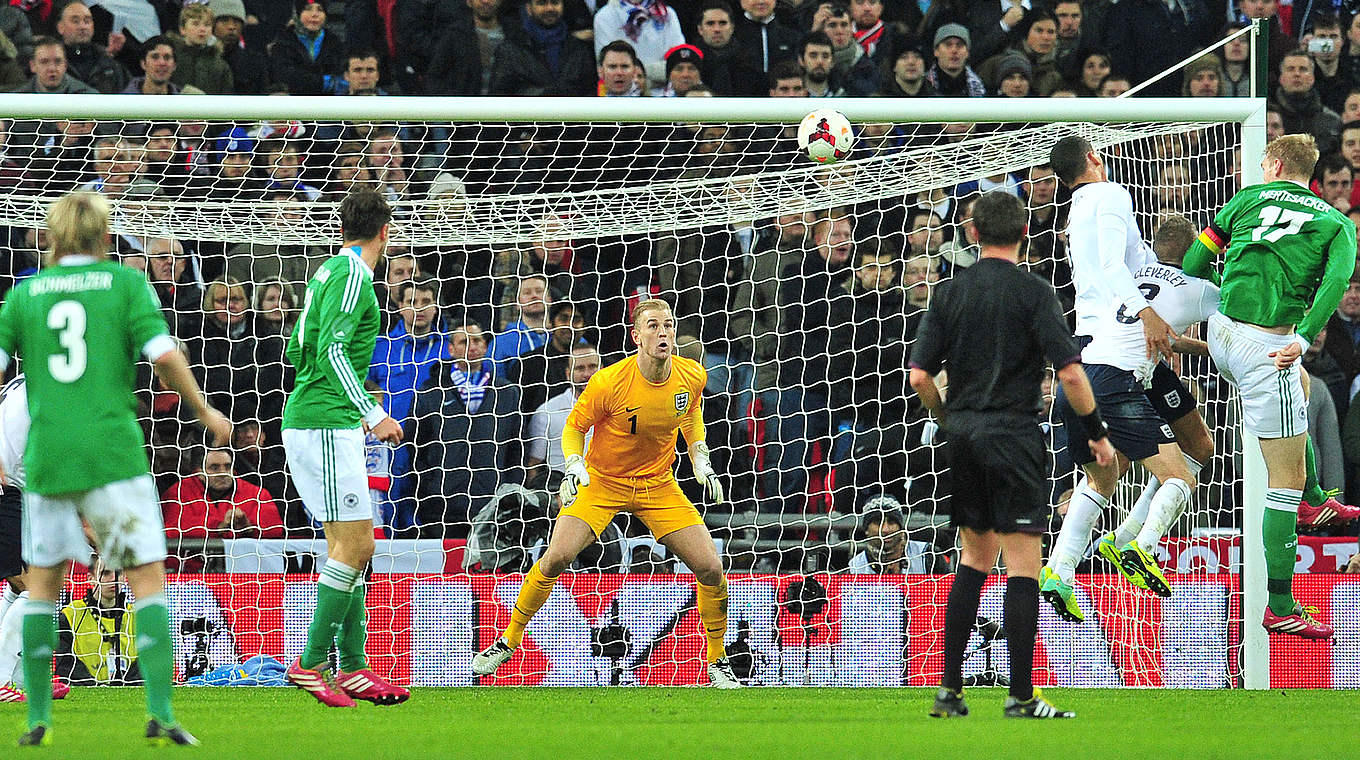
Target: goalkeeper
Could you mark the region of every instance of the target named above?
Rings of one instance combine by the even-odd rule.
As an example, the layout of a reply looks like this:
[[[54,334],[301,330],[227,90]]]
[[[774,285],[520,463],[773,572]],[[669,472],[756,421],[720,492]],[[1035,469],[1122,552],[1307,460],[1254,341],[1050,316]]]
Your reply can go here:
[[[473,658],[473,672],[489,676],[513,656],[528,623],[548,599],[557,578],[601,533],[619,511],[630,511],[643,521],[656,538],[692,570],[698,583],[697,606],[707,645],[707,674],[712,685],[719,688],[740,687],[726,657],[724,640],[727,626],[727,586],[718,553],[698,511],[680,489],[672,471],[678,431],[685,435],[695,475],[714,504],[722,504],[723,488],[711,465],[703,424],[701,395],[707,380],[706,370],[695,361],[675,355],[675,320],[668,303],[645,299],[633,312],[632,338],[639,346],[638,353],[593,375],[567,419],[562,444],[567,470],[560,489],[562,509],[547,549],[527,574],[512,611],[510,624],[500,638]],[[584,457],[586,433],[594,429],[588,458]]]
[[[1244,429],[1258,439],[1268,473],[1262,529],[1267,575],[1268,602],[1262,625],[1270,632],[1319,639],[1332,639],[1333,628],[1312,618],[1317,609],[1298,605],[1291,591],[1297,548],[1296,520],[1307,479],[1307,405],[1299,359],[1338,306],[1356,267],[1356,229],[1352,221],[1307,189],[1319,154],[1312,136],[1295,134],[1277,138],[1266,147],[1262,163],[1265,183],[1242,189],[1229,201],[1186,253],[1183,271],[1195,277],[1218,279],[1211,262],[1223,253],[1219,311],[1209,319],[1208,347],[1218,370],[1240,390]]]

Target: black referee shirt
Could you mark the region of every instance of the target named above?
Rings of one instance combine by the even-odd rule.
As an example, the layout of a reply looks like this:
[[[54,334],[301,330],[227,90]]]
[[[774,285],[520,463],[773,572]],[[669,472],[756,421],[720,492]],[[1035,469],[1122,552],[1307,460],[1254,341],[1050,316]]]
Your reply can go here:
[[[1008,261],[996,258],[983,258],[939,286],[918,330],[909,365],[936,375],[943,366],[948,369],[947,411],[1036,416],[1041,410],[1040,386],[1047,361],[1059,368],[1079,360],[1079,348],[1068,328],[1052,285]]]

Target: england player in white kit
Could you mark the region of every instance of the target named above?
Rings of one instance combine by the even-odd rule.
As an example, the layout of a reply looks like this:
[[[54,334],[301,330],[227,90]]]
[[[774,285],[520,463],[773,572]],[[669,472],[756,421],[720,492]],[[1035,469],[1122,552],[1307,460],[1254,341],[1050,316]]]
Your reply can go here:
[[[1138,537],[1120,548],[1120,569],[1160,596],[1170,596],[1170,588],[1151,553],[1159,536],[1147,541],[1154,527],[1179,514],[1188,502],[1196,482],[1169,428],[1144,394],[1159,356],[1170,353],[1175,334],[1135,282],[1134,272],[1156,263],[1133,219],[1131,197],[1124,187],[1107,179],[1106,167],[1084,139],[1070,136],[1056,143],[1049,160],[1060,179],[1073,190],[1068,236],[1076,298],[1077,335],[1083,346],[1082,359],[1112,442],[1121,456],[1113,465],[1101,466],[1089,455],[1088,443],[1071,407],[1061,395],[1056,404],[1068,420],[1069,452],[1087,476],[1073,494],[1059,537],[1040,576],[1041,594],[1065,620],[1080,622],[1083,618],[1072,587],[1077,562],[1084,554],[1093,529],[1130,462],[1140,462],[1161,484],[1151,501],[1148,523]]]

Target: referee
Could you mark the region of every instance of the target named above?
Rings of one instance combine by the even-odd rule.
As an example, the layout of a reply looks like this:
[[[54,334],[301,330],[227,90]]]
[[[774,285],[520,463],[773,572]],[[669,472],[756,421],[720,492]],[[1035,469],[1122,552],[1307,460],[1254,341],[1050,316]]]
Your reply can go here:
[[[972,226],[981,248],[981,259],[939,288],[919,329],[910,362],[910,384],[946,430],[951,482],[952,525],[959,530],[962,547],[959,566],[949,594],[945,616],[944,671],[931,715],[939,718],[969,714],[962,696],[962,657],[976,618],[982,586],[1001,552],[1008,574],[1004,607],[1004,624],[1010,656],[1010,687],[1004,710],[1006,717],[1069,718],[1076,714],[1054,708],[1032,685],[1033,652],[1037,628],[1041,539],[1048,522],[1045,444],[1037,421],[1045,360],[1058,368],[1056,375],[1085,428],[1093,455],[1103,464],[1113,461],[1114,453],[1079,360],[1079,349],[1064,320],[1052,286],[1016,266],[1018,249],[1026,233],[1027,211],[1015,196],[993,190],[975,203]],[[932,378],[947,368],[950,383],[947,406]]]

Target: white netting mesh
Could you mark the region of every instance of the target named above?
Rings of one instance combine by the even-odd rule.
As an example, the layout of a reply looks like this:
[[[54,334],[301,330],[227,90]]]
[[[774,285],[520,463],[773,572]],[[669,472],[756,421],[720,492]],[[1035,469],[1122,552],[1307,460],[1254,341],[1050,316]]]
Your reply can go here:
[[[412,444],[397,452],[373,449],[384,526],[370,599],[379,667],[420,683],[467,683],[467,658],[499,632],[517,579],[455,573],[525,571],[546,541],[561,454],[552,441],[570,405],[569,349],[581,339],[599,347],[606,364],[625,356],[628,303],[655,292],[675,303],[686,350],[708,365],[707,434],[732,504],[705,512],[732,578],[730,639],[748,645],[756,683],[932,683],[938,670],[946,574],[955,558],[940,451],[921,443],[923,416],[905,381],[905,358],[931,287],[977,255],[962,230],[969,200],[992,187],[1021,194],[1033,212],[1025,265],[1053,282],[1069,311],[1072,294],[1063,236],[1066,194],[1040,165],[1059,136],[1081,133],[1108,156],[1113,178],[1129,187],[1146,237],[1163,214],[1183,214],[1200,226],[1235,190],[1239,125],[1201,122],[970,124],[863,124],[853,160],[825,169],[802,160],[788,126],[750,123],[392,123],[98,122],[23,120],[9,123],[0,195],[0,224],[10,228],[9,281],[36,265],[44,206],[54,194],[80,186],[105,192],[116,200],[117,250],[127,263],[146,268],[211,400],[239,421],[235,473],[269,491],[280,515],[249,502],[234,516],[232,494],[180,499],[201,463],[200,436],[171,397],[142,382],[153,464],[182,571],[234,574],[183,578],[177,588],[207,612],[184,612],[234,630],[234,648],[215,643],[214,658],[295,652],[309,609],[304,588],[278,573],[311,571],[322,548],[286,474],[277,428],[292,375],[282,353],[304,282],[338,242],[337,201],[356,183],[378,187],[397,207],[390,261],[376,273],[385,331],[372,375]],[[621,519],[577,567],[606,575],[576,575],[529,629],[542,654],[515,660],[515,678],[524,683],[693,682],[700,666],[691,590],[660,574],[677,568],[637,521]],[[1076,629],[1044,614],[1039,680],[1061,683],[1223,685],[1236,676],[1237,590],[1225,566],[1188,564],[1169,602],[1136,594],[1101,564],[1081,585],[1093,614]],[[1235,528],[1236,440],[1229,392],[1202,360],[1187,360],[1181,368],[1203,405],[1218,448],[1179,533]],[[495,380],[475,412],[459,399],[449,368],[479,369],[467,322],[490,334]],[[612,673],[608,656],[592,655],[588,634],[615,620],[632,631],[633,648]],[[969,672],[1005,667],[1004,641],[969,658]],[[901,526],[881,541],[862,515],[884,508]],[[988,586],[981,615],[1000,620],[1000,588]],[[1055,464],[1055,502],[1070,485],[1070,469]],[[680,482],[697,504],[702,500],[684,463]],[[815,573],[816,585],[775,573]],[[1187,542],[1168,547],[1173,568]],[[413,338],[406,320],[430,327]]]

